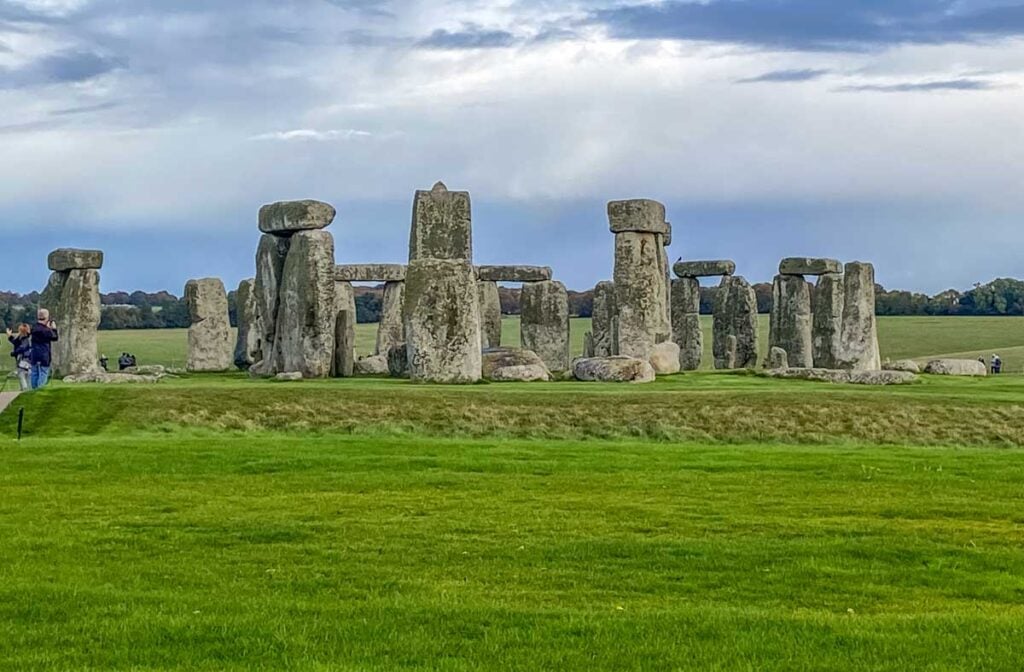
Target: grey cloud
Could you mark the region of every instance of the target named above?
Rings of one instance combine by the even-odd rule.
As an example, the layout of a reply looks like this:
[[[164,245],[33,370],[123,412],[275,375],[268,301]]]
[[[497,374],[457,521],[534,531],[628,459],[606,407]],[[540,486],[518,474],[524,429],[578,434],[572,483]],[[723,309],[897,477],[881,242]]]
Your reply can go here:
[[[508,47],[514,45],[517,40],[511,33],[501,30],[486,30],[473,27],[465,27],[462,31],[452,32],[442,29],[435,30],[427,37],[421,40],[417,44],[422,47],[438,49],[471,49]]]
[[[71,116],[103,111],[117,107],[122,104],[117,101],[109,101],[101,103],[64,108],[53,110],[48,113],[51,117]]]
[[[921,82],[906,82],[884,85],[873,84],[844,86],[836,90],[846,92],[867,92],[890,93],[919,92],[954,91],[981,91],[996,88],[994,84],[988,81],[968,78]]]
[[[783,70],[767,72],[758,76],[736,80],[736,83],[744,84],[755,83],[777,83],[802,82],[814,80],[822,77],[830,73],[830,70],[824,69],[796,69],[792,70]]]
[[[83,82],[124,67],[126,63],[121,59],[81,49],[71,49],[50,54],[19,68],[0,69],[0,88],[19,88],[51,84]]]

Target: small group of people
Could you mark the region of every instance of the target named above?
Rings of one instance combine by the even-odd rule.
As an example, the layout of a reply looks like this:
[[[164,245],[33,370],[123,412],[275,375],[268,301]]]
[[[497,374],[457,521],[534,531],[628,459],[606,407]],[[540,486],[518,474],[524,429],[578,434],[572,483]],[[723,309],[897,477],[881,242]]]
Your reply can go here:
[[[990,369],[992,374],[997,375],[1001,373],[1002,367],[1002,362],[1000,356],[997,354],[993,354],[991,358]],[[988,368],[989,365],[983,356],[978,358],[980,362]]]
[[[6,333],[12,348],[11,356],[15,359],[16,371],[21,391],[25,391],[37,389],[46,385],[49,379],[52,359],[52,343],[58,340],[59,336],[56,323],[51,319],[48,309],[40,308],[37,312],[37,321],[34,325],[20,324],[16,331],[6,328]]]

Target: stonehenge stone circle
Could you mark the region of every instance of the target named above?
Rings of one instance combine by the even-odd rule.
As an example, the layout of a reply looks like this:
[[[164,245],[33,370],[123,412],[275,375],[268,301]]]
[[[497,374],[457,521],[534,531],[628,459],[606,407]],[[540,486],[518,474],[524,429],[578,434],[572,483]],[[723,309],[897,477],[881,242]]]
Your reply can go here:
[[[601,357],[606,357],[618,354],[617,341],[615,334],[615,293],[614,284],[609,281],[602,281],[596,285],[593,293],[592,326],[593,348],[594,356]]]
[[[406,266],[402,264],[348,264],[335,266],[335,280],[347,282],[404,282],[406,273]]]
[[[281,285],[276,344],[279,349],[281,360],[281,371],[300,372],[307,378],[321,378],[329,376],[332,367],[337,311],[335,293],[333,237],[327,231],[307,230],[292,234]]]
[[[758,336],[757,299],[752,286],[741,276],[724,276],[715,297],[713,324],[713,351],[716,369],[755,368],[757,364]],[[730,347],[729,337],[735,337],[735,349]]]
[[[547,281],[553,278],[551,267],[516,265],[486,265],[477,267],[478,277],[480,281],[521,283]]]
[[[478,284],[481,324],[481,342],[482,348],[496,348],[501,345],[502,317],[498,286],[495,281],[479,280]]]
[[[247,370],[262,359],[262,326],[260,322],[258,305],[254,279],[241,280],[236,292],[237,333],[234,360],[235,366],[241,370]]]
[[[707,260],[705,261],[681,261],[676,263],[673,267],[673,271],[678,278],[694,278],[707,277],[730,276],[735,274],[736,266],[735,262],[730,260]]]
[[[801,368],[812,368],[813,362],[812,321],[810,287],[802,275],[788,275],[780,274],[775,277],[773,284],[773,305],[770,321],[770,347],[779,347],[787,352],[790,367]]]
[[[870,263],[850,262],[845,265],[845,296],[843,310],[841,337],[841,355],[840,368],[856,371],[873,371],[881,369],[881,359],[877,335],[874,267]]]
[[[312,200],[301,200],[298,201],[279,202],[262,206],[259,212],[258,224],[260,231],[266,234],[288,235],[301,231],[324,229],[332,223],[336,214],[335,209],[329,204]]]
[[[430,191],[419,190],[415,193],[413,218],[411,227],[409,260],[430,259],[472,261],[472,236],[470,196],[468,192],[451,191],[441,182],[437,182]]]
[[[189,372],[226,372],[232,364],[233,354],[227,296],[222,280],[215,278],[206,278],[197,280],[189,280],[185,287],[185,299],[189,312],[191,325],[188,331],[188,354],[186,368]]]
[[[703,353],[703,336],[700,318],[700,282],[694,277],[684,277],[672,281],[671,301],[672,305],[672,330],[673,340],[679,347],[679,363],[682,371],[694,371],[700,369]]]
[[[374,354],[386,355],[393,346],[405,343],[404,325],[402,313],[405,294],[405,285],[404,281],[390,281],[385,283],[382,298],[382,303]],[[354,292],[352,292],[352,309],[354,312]]]
[[[574,361],[573,366],[574,377],[578,380],[590,382],[647,383],[655,381],[656,376],[655,371],[648,361],[626,356],[612,356],[610,357],[580,358]]]
[[[331,371],[332,377],[351,377],[354,371],[355,361],[355,327],[356,321],[354,311],[347,309],[338,310],[336,314],[334,330],[334,353]]]
[[[546,365],[538,355],[530,350],[518,348],[491,348],[484,351],[482,355],[482,375],[484,379],[499,382],[522,382],[545,381],[551,380],[551,374]]]
[[[66,272],[76,270],[98,270],[102,268],[104,257],[103,252],[98,250],[88,250],[65,248],[60,248],[51,252],[48,257],[48,269],[54,272]]]
[[[524,348],[537,354],[551,372],[558,373],[568,371],[570,363],[569,322],[568,295],[565,286],[559,281],[543,281],[523,284],[521,296],[521,343]]]
[[[819,258],[791,257],[783,259],[780,263],[779,270],[780,275],[819,275],[831,273],[843,273],[843,268],[840,262],[834,259]]]
[[[830,369],[842,368],[842,327],[845,301],[844,276],[836,273],[825,273],[819,276],[813,292],[812,339],[812,358],[814,367]]]
[[[615,255],[614,278],[618,353],[646,360],[655,345],[670,339],[671,333],[668,302],[668,279],[663,241],[667,228],[664,218],[664,206],[654,201],[636,200],[632,201],[614,201],[608,204],[610,227],[615,234]]]

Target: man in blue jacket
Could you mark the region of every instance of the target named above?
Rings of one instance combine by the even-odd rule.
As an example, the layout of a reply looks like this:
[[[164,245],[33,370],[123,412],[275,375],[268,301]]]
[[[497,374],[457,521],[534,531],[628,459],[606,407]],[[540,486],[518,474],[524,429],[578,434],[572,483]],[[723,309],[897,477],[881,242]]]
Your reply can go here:
[[[47,384],[49,378],[52,359],[52,352],[51,343],[58,340],[57,324],[51,320],[48,309],[40,308],[37,313],[37,321],[31,329],[31,340],[32,344],[30,358],[32,366],[31,375],[31,383],[32,389],[37,389]]]

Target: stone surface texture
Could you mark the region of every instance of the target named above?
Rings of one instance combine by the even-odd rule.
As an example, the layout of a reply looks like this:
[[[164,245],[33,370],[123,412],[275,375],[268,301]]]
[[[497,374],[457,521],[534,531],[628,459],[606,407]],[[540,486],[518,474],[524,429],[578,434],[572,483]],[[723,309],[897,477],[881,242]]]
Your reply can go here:
[[[875,283],[874,267],[869,263],[851,262],[846,264],[844,281],[845,289],[841,338],[841,346],[839,367],[855,371],[873,371],[881,369],[880,349],[877,334]]]
[[[707,260],[703,261],[684,261],[676,262],[672,269],[678,278],[693,278],[727,276],[734,275],[736,270],[736,265],[734,261],[728,260]]]
[[[772,370],[785,369],[789,369],[788,354],[784,349],[777,347],[771,347],[769,351],[767,368]]]
[[[481,345],[483,349],[501,347],[502,318],[499,292],[497,283],[493,281],[479,280],[478,285],[478,292],[480,308],[481,328]]]
[[[48,257],[48,269],[55,272],[65,272],[75,270],[98,270],[102,268],[104,257],[103,252],[98,250],[88,250],[68,248],[60,248],[51,252]]]
[[[773,285],[773,305],[770,321],[770,347],[778,347],[786,351],[791,368],[811,368],[813,364],[813,348],[810,286],[802,276],[794,275],[776,275]]]
[[[215,278],[206,278],[197,280],[190,280],[185,287],[184,296],[189,312],[191,325],[188,331],[188,354],[186,368],[189,372],[225,372],[231,367],[233,358],[233,348],[231,328],[229,319],[227,295],[222,280]]]
[[[405,293],[405,282],[385,282],[382,298],[382,303],[378,327],[374,354],[387,355],[392,347],[400,344],[404,346],[405,340],[403,317],[403,308]]]
[[[655,345],[652,350],[649,362],[657,375],[668,375],[675,374],[680,372],[680,346],[670,341]]]
[[[272,375],[280,370],[281,359],[276,337],[280,303],[280,291],[290,240],[265,233],[260,239],[256,254],[256,274],[254,290],[262,330],[261,341],[262,359],[252,367],[251,372],[258,375]]]
[[[611,233],[636,232],[658,234],[664,236],[669,234],[669,226],[666,221],[666,213],[664,205],[656,201],[647,199],[633,199],[608,202],[607,209]]]
[[[713,323],[713,352],[716,369],[753,368],[757,367],[758,335],[757,301],[755,292],[747,280],[741,276],[725,276],[722,280],[715,296]],[[736,338],[735,351],[730,348],[729,336]]]
[[[410,237],[410,249],[409,260],[430,259],[472,261],[471,201],[468,192],[449,191],[443,183],[439,182],[430,191],[420,190],[415,193],[413,216]]]
[[[62,273],[61,294],[56,310],[51,309],[51,319],[57,322],[59,339],[52,344],[52,373],[56,378],[99,372],[97,332],[101,317],[100,282],[99,271],[92,269],[77,269]]]
[[[88,383],[95,384],[153,384],[158,382],[163,379],[167,375],[146,375],[132,374],[124,372],[112,372],[94,371],[92,372],[66,376],[62,380],[63,383],[74,384]]]
[[[884,362],[882,368],[889,371],[902,371],[916,374],[921,372],[921,367],[916,361],[903,359],[905,360],[888,361]]]
[[[337,312],[334,272],[334,244],[332,235],[324,230],[298,231],[293,235],[284,268],[279,299],[280,303],[276,339],[281,359],[281,370],[291,372],[299,371],[307,378],[324,378],[329,376],[332,368]]]
[[[671,331],[668,321],[666,277],[663,272],[663,249],[659,235],[651,233],[623,232],[615,235],[615,256],[614,277],[618,354],[647,360],[654,345],[669,339]]]
[[[605,357],[617,354],[617,340],[614,335],[615,307],[615,293],[614,284],[609,281],[602,281],[595,286],[593,298],[592,319],[593,348],[595,357]]]
[[[332,223],[336,214],[334,207],[326,203],[313,200],[301,200],[274,203],[262,206],[259,212],[259,230],[265,234],[289,235],[301,231],[324,229]]]
[[[985,364],[977,360],[967,359],[936,359],[928,362],[923,371],[928,374],[952,376],[973,376],[977,377],[988,376],[987,368]]]
[[[576,380],[591,382],[648,383],[654,381],[656,377],[655,371],[648,361],[624,356],[613,356],[611,357],[581,358],[574,361],[573,366],[573,373]]]
[[[404,342],[390,347],[387,353],[388,371],[390,376],[396,378],[409,378],[408,355],[407,348]]]
[[[485,265],[477,267],[478,279],[483,281],[517,283],[528,282],[537,282],[551,280],[553,276],[551,267],[520,265]]]
[[[235,366],[241,370],[246,370],[263,359],[262,352],[262,337],[263,329],[260,319],[254,279],[247,279],[241,281],[236,291],[236,317],[237,331],[234,358]]]
[[[331,376],[341,378],[353,376],[356,358],[355,343],[355,337],[356,316],[354,311],[345,309],[337,311],[335,318],[333,358]]]
[[[355,282],[401,282],[405,280],[406,268],[405,264],[389,264],[380,263],[376,264],[348,264],[335,266],[335,277],[336,281]]]
[[[764,374],[769,377],[778,378],[808,380],[838,384],[848,384],[878,386],[901,385],[918,382],[918,377],[912,373],[899,371],[861,371],[835,370],[816,368],[791,368],[767,370]]]
[[[818,368],[833,369],[842,368],[842,329],[845,295],[843,274],[827,273],[819,276],[813,292],[812,337],[812,350],[813,366]]]
[[[521,348],[493,348],[482,351],[482,375],[484,379],[499,382],[521,382],[548,381],[553,377],[542,359],[533,351]]]
[[[566,372],[570,367],[569,319],[568,296],[565,286],[559,281],[544,281],[523,284],[520,300],[521,324],[521,341],[522,347],[537,354],[552,373]]]
[[[790,257],[782,260],[779,267],[779,273],[783,275],[807,275],[838,274],[843,272],[842,264],[838,260],[825,258]]]
[[[355,374],[362,376],[385,376],[390,374],[388,359],[385,355],[373,355],[361,358],[355,363],[354,370]]]

